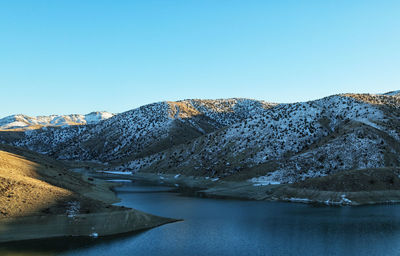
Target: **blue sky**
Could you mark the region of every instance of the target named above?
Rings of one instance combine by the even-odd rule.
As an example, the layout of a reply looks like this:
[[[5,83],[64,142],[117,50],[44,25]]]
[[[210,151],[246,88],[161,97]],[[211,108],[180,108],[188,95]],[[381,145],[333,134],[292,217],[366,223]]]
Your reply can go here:
[[[95,0],[25,1],[0,1],[0,117],[18,113],[32,115],[86,113],[96,110],[122,112],[151,102],[192,98],[215,98],[244,97],[276,102],[304,101],[342,92],[363,92],[376,93],[400,89],[400,1],[375,1],[327,0],[323,1],[211,0],[154,0],[133,1],[111,0],[107,1]]]

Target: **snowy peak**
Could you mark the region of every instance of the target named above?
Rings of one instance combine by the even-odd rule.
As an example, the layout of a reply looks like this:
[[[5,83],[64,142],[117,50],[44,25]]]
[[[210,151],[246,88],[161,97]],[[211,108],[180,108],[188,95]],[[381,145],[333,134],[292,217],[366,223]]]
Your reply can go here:
[[[393,91],[385,93],[382,95],[393,96],[400,96],[400,90],[395,90],[397,91]]]
[[[85,115],[84,118],[86,122],[86,124],[95,124],[103,120],[105,120],[110,118],[116,115],[108,112],[102,111],[98,111],[96,112],[92,112],[88,114]]]
[[[29,121],[30,117],[20,114],[16,114],[18,115],[13,115],[5,117],[1,119],[0,120],[0,129],[10,129],[14,128],[23,127],[27,126],[30,122]]]
[[[78,125],[95,124],[101,121],[112,117],[114,114],[107,112],[93,112],[86,115],[77,114],[65,115],[60,115],[40,116],[32,117],[20,114],[10,116],[0,119],[0,130],[19,129],[35,129],[43,127],[54,126],[63,126]]]

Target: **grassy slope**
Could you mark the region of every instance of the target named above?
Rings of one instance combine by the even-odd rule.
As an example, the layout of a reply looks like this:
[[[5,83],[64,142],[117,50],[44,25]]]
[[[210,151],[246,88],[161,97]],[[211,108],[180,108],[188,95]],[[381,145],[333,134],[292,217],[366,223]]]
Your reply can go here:
[[[64,213],[71,202],[79,202],[80,206],[80,211],[86,213],[100,210],[107,206],[107,203],[115,202],[118,200],[105,184],[102,184],[95,180],[91,181],[83,179],[81,175],[69,172],[61,163],[52,159],[36,153],[9,146],[0,145],[0,217],[10,217]]]
[[[0,144],[0,243],[3,242],[66,236],[89,236],[93,234],[101,236],[118,234],[156,227],[177,220],[152,215],[136,210],[109,204],[119,200],[110,189],[109,183],[77,174],[67,170],[63,164],[48,157],[26,150]]]

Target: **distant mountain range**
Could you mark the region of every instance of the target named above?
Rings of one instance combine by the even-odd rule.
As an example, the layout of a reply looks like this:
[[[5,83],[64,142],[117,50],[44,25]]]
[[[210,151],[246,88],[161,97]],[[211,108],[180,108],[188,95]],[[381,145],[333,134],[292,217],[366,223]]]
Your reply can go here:
[[[20,114],[8,116],[4,118],[0,119],[0,130],[15,129],[34,129],[51,126],[63,126],[78,125],[95,124],[101,121],[112,117],[114,114],[107,112],[102,111],[100,112],[92,112],[88,114],[84,115],[79,114],[63,115],[58,115],[42,116],[32,117]]]
[[[340,94],[313,101],[287,104],[277,104],[247,99],[200,100],[186,100],[174,102],[161,102],[143,106],[114,116],[108,113],[92,122],[85,118],[67,119],[81,121],[69,121],[63,116],[64,121],[28,122],[10,118],[0,119],[0,126],[4,128],[0,135],[0,142],[22,147],[50,155],[59,159],[69,160],[100,161],[108,164],[110,169],[137,172],[179,173],[189,175],[241,180],[249,179],[261,184],[291,183],[315,177],[324,176],[347,170],[400,166],[400,90],[380,95],[360,94]],[[46,127],[21,131],[11,131],[5,129],[18,126],[15,122],[25,123],[25,127],[39,124]]]
[[[400,94],[400,90],[396,90],[398,91],[393,91],[385,93],[384,95],[393,96],[399,96]]]

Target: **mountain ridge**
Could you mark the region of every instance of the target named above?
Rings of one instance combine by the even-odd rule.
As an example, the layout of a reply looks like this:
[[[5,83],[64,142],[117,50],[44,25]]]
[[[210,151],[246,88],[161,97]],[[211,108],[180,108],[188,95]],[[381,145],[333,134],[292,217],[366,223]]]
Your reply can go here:
[[[192,99],[179,101],[167,101],[150,104],[121,113],[96,124],[66,127],[55,127],[26,131],[16,139],[8,139],[6,134],[0,134],[0,140],[16,146],[20,146],[64,160],[99,161],[107,164],[111,170],[141,172],[174,173],[217,178],[249,180],[259,185],[283,183],[293,183],[312,178],[326,176],[342,171],[357,169],[391,167],[400,165],[400,147],[396,145],[400,142],[400,118],[400,99],[399,95],[371,94],[338,94],[316,100],[305,102],[278,104],[261,101],[237,98],[231,99],[207,100]]]

